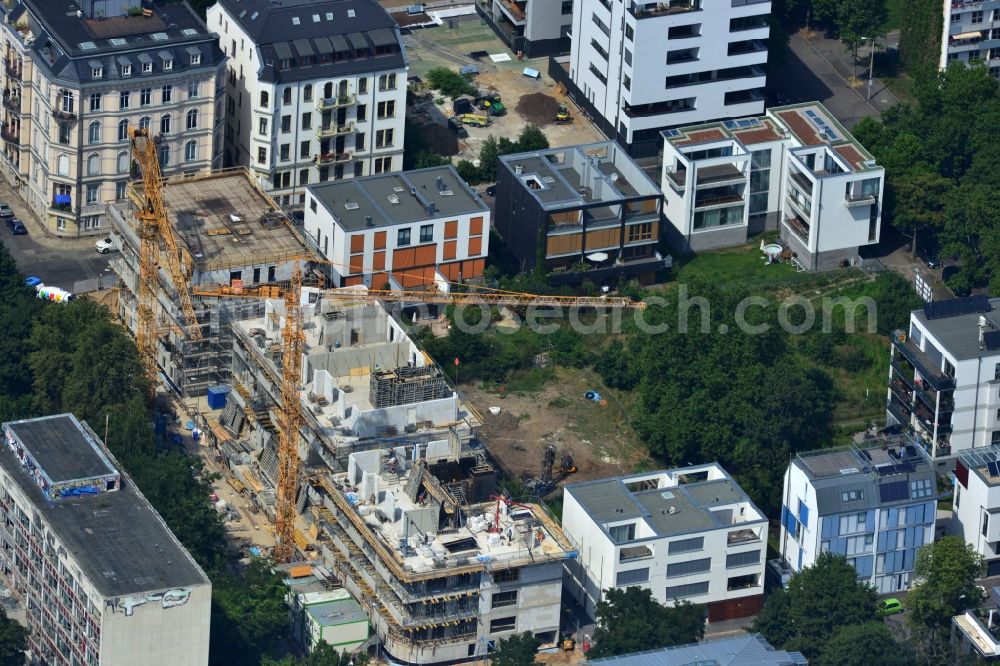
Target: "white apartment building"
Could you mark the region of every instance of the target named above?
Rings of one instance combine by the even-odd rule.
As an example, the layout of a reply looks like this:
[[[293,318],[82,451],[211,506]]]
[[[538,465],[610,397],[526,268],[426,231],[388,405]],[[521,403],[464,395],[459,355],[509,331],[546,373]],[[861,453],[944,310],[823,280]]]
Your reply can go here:
[[[4,52],[3,149],[0,170],[25,202],[55,236],[107,234],[106,206],[124,200],[127,181],[134,175],[127,132],[130,126],[150,127],[156,136],[161,166],[164,175],[197,173],[221,165],[221,125],[216,126],[217,101],[221,101],[223,55],[203,23],[185,3],[146,2],[139,13],[139,0],[110,2],[83,0],[55,3],[43,0],[23,0],[5,13],[1,32]]]
[[[773,570],[780,575],[783,585],[791,575],[813,565],[820,553],[829,552],[844,556],[857,571],[858,579],[872,585],[881,594],[907,589],[913,581],[913,572],[917,549],[934,540],[937,495],[936,474],[909,437],[874,442],[871,446],[821,450],[797,455],[787,468],[784,479],[778,559],[771,562]]]
[[[985,559],[987,577],[1000,575],[1000,504],[1000,444],[987,447],[962,450],[958,455],[955,466],[952,516],[949,533],[961,536]]]
[[[629,0],[620,3],[609,0],[577,0],[573,8],[572,45],[569,60],[557,59],[552,70],[558,78],[560,67],[567,70],[571,96],[591,115],[605,134],[629,147],[634,156],[656,155],[660,148],[659,131],[665,128],[724,118],[735,118],[764,112],[765,70],[771,5],[769,0]]]
[[[877,165],[872,155],[818,102],[770,108],[763,116],[664,130],[664,148],[661,180],[670,241],[685,252],[744,244],[750,235],[769,229],[780,229],[782,240],[796,263],[808,271],[826,270],[857,262],[859,247],[879,242],[885,169]]]
[[[279,3],[268,0],[221,0],[207,10],[208,24],[217,34],[222,51],[228,55],[228,95],[225,104],[225,164],[247,166],[282,207],[300,207],[304,202],[307,185],[400,170],[402,163],[408,65],[397,25],[375,0],[285,0]]]
[[[993,77],[1000,78],[1000,0],[942,0],[944,20],[939,66],[943,69],[951,62],[971,63],[984,61]]]
[[[574,0],[476,0],[476,11],[487,21],[499,37],[516,53],[532,58],[569,52],[571,43],[570,34],[572,22]]]
[[[129,478],[120,471],[96,433],[70,413],[4,423],[0,460],[0,564],[4,584],[25,612],[28,634],[28,660],[29,664],[108,666],[207,666],[211,615],[211,582]]]
[[[608,588],[636,586],[650,589],[655,600],[666,605],[681,600],[707,605],[709,622],[755,615],[762,608],[767,531],[767,519],[722,467],[713,463],[704,465],[571,484],[565,486],[562,525],[567,538],[579,552],[577,559],[566,561],[569,591],[591,616]]]
[[[921,309],[912,312],[908,331],[896,331],[892,336],[887,403],[887,423],[913,429],[925,454],[940,466],[961,452],[1000,444],[1000,299],[976,296],[928,303]]]
[[[446,166],[326,183],[309,187],[304,217],[304,234],[328,261],[335,286],[364,285],[373,289],[426,287],[436,285],[447,290],[445,283],[481,278],[489,248],[490,209],[450,166]]]

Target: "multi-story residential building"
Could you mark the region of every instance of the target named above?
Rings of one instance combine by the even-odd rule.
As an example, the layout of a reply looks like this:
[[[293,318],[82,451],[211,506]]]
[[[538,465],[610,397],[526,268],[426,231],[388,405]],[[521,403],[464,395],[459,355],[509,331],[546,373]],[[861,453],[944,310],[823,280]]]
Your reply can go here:
[[[659,131],[668,127],[763,113],[765,72],[771,3],[767,0],[632,0],[622,3],[605,0],[577,0],[573,7],[571,56],[552,59],[549,72],[558,80],[566,82],[571,97],[584,108],[607,136],[615,139],[637,156],[657,155],[661,147]]]
[[[129,126],[149,127],[156,136],[163,174],[196,173],[221,164],[221,127],[216,124],[217,99],[221,101],[223,55],[203,23],[184,2],[140,2],[84,0],[55,3],[42,0],[23,0],[7,13],[1,30],[4,44],[3,173],[52,234],[64,236],[106,233],[105,205],[125,199],[126,184],[134,174],[128,139]]]
[[[207,666],[211,615],[211,582],[129,478],[117,466],[95,432],[70,414],[3,423],[4,446],[0,446],[0,567],[6,586],[24,609],[28,630],[28,664],[126,666],[133,664]]]
[[[476,279],[482,276],[489,247],[490,209],[462,179],[452,167],[448,166],[375,176],[309,186],[304,217],[304,231],[310,242],[330,263],[330,272],[335,286],[364,285],[374,289],[424,287],[442,283]]]
[[[221,48],[228,56],[228,94],[225,104],[225,164],[247,166],[283,207],[301,207],[308,184],[402,170],[407,77],[407,62],[397,25],[375,0],[221,0],[207,11],[209,27],[217,33]]]
[[[591,659],[586,662],[588,666],[689,666],[696,664],[716,666],[808,666],[808,661],[801,653],[777,650],[760,634],[745,634],[737,636],[708,640],[702,642],[604,658]]]
[[[244,168],[200,175],[164,179],[162,197],[171,227],[184,261],[189,290],[228,288],[235,294],[242,288],[289,280],[296,264],[309,275],[309,260],[318,258],[309,247],[298,226],[290,224],[275,201],[268,196]],[[259,300],[193,294],[192,300],[202,337],[193,340],[182,310],[178,289],[163,259],[160,266],[156,312],[161,333],[157,340],[156,358],[166,385],[179,395],[189,398],[204,395],[209,387],[228,381],[233,343],[231,321],[261,314],[265,304]],[[118,303],[118,316],[132,332],[136,330],[140,251],[138,212],[145,206],[141,180],[128,186],[126,203],[107,206],[113,235],[121,251],[110,264],[121,281]]]
[[[887,399],[887,424],[913,428],[916,440],[927,456],[940,467],[960,452],[1000,444],[1000,299],[976,296],[929,303],[911,313],[908,331],[894,331],[892,338]]]
[[[880,594],[908,589],[912,582],[916,552],[922,545],[933,542],[936,516],[937,482],[935,472],[914,445],[904,438],[871,446],[818,451],[797,455],[787,468],[784,478],[779,546],[780,560],[772,563],[786,582],[788,575],[813,565],[821,552],[830,552],[844,556],[857,571],[858,579],[871,584]]]
[[[669,604],[682,599],[707,606],[709,622],[755,615],[762,607],[768,519],[720,465],[711,464],[570,484],[564,487],[563,531],[580,556],[566,563],[570,592],[591,616],[608,588],[636,586],[650,589],[657,602]]]
[[[578,283],[585,279],[597,282],[615,282],[622,277],[651,278],[665,262],[656,249],[660,237],[662,194],[656,185],[617,143],[606,142],[502,156],[498,162],[495,226],[524,271],[542,267],[554,283]]]
[[[532,58],[569,52],[574,0],[545,1],[541,0],[476,0],[476,11],[484,18],[502,40],[516,53]]]
[[[1000,0],[942,0],[944,17],[939,66],[943,69],[951,62],[971,63],[984,61],[992,76],[1000,79]]]
[[[955,465],[956,482],[953,488],[952,518],[949,532],[963,537],[985,560],[987,577],[1000,575],[1000,517],[992,518],[1000,512],[1000,443],[987,447],[968,449],[959,452]]]
[[[672,243],[687,252],[746,243],[748,236],[767,229],[780,229],[781,237],[799,265],[808,270],[825,270],[857,260],[859,247],[879,242],[884,171],[869,153],[819,102],[812,103],[770,108],[764,116],[665,130],[662,177],[667,232]]]

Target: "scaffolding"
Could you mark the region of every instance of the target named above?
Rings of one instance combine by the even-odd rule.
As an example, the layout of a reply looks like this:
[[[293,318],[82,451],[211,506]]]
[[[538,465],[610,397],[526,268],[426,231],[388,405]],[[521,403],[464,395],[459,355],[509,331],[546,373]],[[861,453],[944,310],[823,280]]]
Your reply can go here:
[[[392,370],[372,372],[370,378],[370,389],[369,400],[373,407],[378,409],[446,398],[451,396],[451,391],[445,378],[435,366],[414,367],[404,366]]]

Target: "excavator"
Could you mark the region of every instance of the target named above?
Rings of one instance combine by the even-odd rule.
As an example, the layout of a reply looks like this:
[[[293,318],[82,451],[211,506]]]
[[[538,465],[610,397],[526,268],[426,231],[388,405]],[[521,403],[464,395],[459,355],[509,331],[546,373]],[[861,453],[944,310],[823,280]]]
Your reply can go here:
[[[573,123],[573,117],[569,110],[568,105],[564,103],[560,103],[558,106],[554,121],[556,125],[565,124]]]

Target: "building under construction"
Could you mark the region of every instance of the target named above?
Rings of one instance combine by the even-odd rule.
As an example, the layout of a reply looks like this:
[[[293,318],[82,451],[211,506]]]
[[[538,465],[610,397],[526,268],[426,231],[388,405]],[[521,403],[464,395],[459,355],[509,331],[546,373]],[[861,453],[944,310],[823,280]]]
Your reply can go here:
[[[296,228],[290,224],[275,202],[261,190],[244,169],[236,169],[205,175],[170,178],[162,181],[162,196],[169,222],[178,243],[181,264],[190,287],[223,285],[237,288],[289,280],[295,265],[304,266],[315,257]],[[167,385],[183,397],[203,396],[210,386],[226,382],[231,365],[232,337],[230,322],[263,312],[263,301],[193,296],[193,303],[201,339],[193,340],[182,312],[180,296],[166,265],[160,266],[157,315],[158,333],[156,360]],[[144,206],[143,184],[136,180],[128,189],[128,203],[109,206],[108,215],[121,253],[111,264],[122,283],[119,314],[130,330],[136,331],[140,245],[138,212]]]

